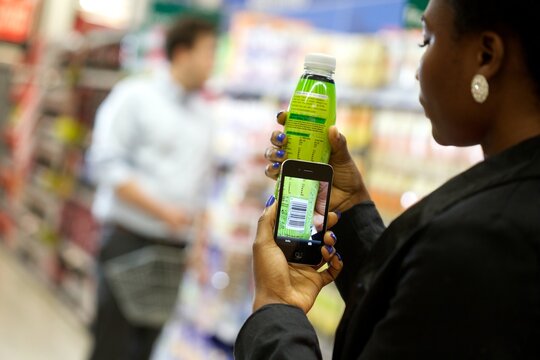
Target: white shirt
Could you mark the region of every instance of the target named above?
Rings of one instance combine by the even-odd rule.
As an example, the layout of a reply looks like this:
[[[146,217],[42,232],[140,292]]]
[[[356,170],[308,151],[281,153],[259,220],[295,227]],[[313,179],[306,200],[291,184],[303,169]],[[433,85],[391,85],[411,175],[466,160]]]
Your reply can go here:
[[[116,186],[128,180],[135,180],[145,193],[158,201],[185,209],[193,214],[203,207],[210,186],[212,151],[212,122],[208,104],[197,94],[187,94],[171,77],[169,70],[158,72],[152,76],[129,78],[118,83],[97,111],[92,143],[87,158],[90,174],[97,183],[97,190],[93,208],[94,216],[104,222],[116,222],[142,235],[171,238],[171,234],[165,223],[133,205],[122,200],[115,193]],[[190,234],[175,234],[180,238],[186,239]]]

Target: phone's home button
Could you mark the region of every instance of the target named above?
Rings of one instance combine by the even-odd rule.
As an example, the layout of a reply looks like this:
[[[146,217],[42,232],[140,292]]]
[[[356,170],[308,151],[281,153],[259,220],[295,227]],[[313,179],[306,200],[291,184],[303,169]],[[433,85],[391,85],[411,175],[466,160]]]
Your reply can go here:
[[[299,251],[297,251],[294,253],[294,257],[297,259],[301,259],[303,256],[303,252]]]

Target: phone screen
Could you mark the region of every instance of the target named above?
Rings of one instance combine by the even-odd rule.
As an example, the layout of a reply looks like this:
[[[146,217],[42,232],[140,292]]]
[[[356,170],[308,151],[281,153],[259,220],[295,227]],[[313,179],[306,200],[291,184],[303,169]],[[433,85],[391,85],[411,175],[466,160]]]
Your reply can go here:
[[[287,176],[282,176],[283,186],[277,233],[277,239],[286,242],[284,243],[302,242],[309,246],[322,246],[323,235],[325,220],[329,182],[303,178]]]

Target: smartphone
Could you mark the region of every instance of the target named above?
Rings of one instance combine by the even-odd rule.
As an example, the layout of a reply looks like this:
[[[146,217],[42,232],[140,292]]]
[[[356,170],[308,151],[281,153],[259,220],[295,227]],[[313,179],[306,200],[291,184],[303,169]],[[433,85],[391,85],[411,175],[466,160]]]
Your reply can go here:
[[[310,265],[319,265],[322,261],[321,248],[324,244],[323,239],[327,226],[328,208],[333,177],[333,168],[327,164],[302,161],[289,159],[282,164],[281,177],[279,185],[277,219],[274,231],[274,239],[285,255],[287,262]]]

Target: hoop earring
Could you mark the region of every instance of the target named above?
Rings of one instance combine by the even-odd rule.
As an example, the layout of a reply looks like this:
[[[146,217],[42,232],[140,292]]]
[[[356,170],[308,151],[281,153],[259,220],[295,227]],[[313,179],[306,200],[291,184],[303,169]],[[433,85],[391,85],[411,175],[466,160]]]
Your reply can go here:
[[[486,78],[482,74],[478,74],[474,76],[471,85],[471,89],[472,95],[474,99],[477,103],[481,104],[485,102],[489,95],[489,84]]]

